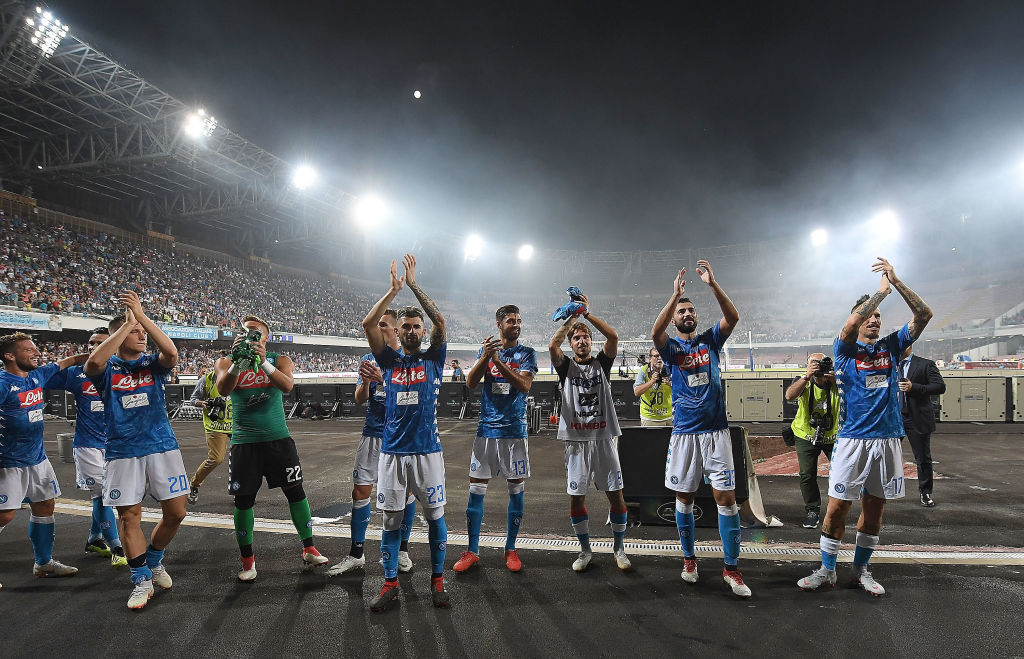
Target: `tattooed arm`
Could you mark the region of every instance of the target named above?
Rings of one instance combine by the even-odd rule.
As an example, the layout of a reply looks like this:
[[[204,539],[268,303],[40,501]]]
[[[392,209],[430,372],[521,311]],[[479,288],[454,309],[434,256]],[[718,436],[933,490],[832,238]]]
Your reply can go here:
[[[441,345],[446,342],[446,330],[445,319],[433,301],[415,281],[415,272],[416,260],[412,254],[406,254],[402,261],[405,268],[405,282],[414,294],[432,323],[430,343],[432,347]]]
[[[549,353],[552,364],[556,368],[561,365],[566,358],[561,348],[571,326],[577,319],[571,316],[565,322],[556,332],[549,343]]]
[[[872,315],[891,290],[890,283],[887,277],[883,273],[878,291],[857,307],[853,311],[841,330],[839,337],[842,342],[848,345],[854,344],[857,340],[860,328]]]
[[[877,271],[882,271],[888,280],[909,306],[913,314],[913,318],[909,325],[910,336],[915,340],[919,338],[925,327],[934,315],[931,309],[919,296],[897,277],[892,265],[885,259],[878,257],[879,261],[876,265]]]

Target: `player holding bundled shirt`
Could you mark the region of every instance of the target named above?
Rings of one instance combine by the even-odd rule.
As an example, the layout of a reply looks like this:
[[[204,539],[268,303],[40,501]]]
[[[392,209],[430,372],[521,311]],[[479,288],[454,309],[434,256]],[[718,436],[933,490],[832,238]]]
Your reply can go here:
[[[185,504],[189,485],[178,444],[167,415],[164,388],[165,378],[178,363],[178,354],[174,343],[145,313],[137,293],[126,291],[119,296],[119,303],[126,308],[126,314],[114,317],[109,324],[110,336],[88,356],[84,371],[99,391],[105,409],[106,441],[103,505],[117,507],[121,534],[134,588],[126,605],[133,609],[142,609],[154,593],[154,586],[170,590],[173,581],[162,563],[164,552],[186,515]],[[162,517],[153,530],[148,546],[141,527],[141,503],[147,492],[161,503]],[[149,335],[153,338],[159,353],[145,353]]]
[[[54,500],[61,492],[52,466],[46,456],[43,443],[44,411],[45,404],[43,390],[45,383],[59,372],[85,361],[87,355],[80,354],[43,366],[37,366],[41,354],[29,335],[18,332],[0,337],[0,357],[4,363],[0,374],[0,531],[13,520],[24,499],[29,498],[31,512],[28,527],[35,560],[32,573],[38,577],[75,575],[78,570],[52,559],[54,538]]]
[[[467,511],[469,546],[453,567],[454,572],[463,572],[479,561],[479,538],[484,509],[484,499],[489,479],[496,475],[506,478],[509,493],[505,562],[509,571],[520,572],[522,565],[515,544],[524,509],[524,479],[530,475],[526,412],[526,399],[537,371],[537,363],[535,349],[519,344],[522,322],[519,307],[505,304],[496,311],[495,317],[500,339],[495,339],[493,334],[484,340],[476,362],[468,373],[467,387],[474,388],[483,380],[480,420],[471,458],[469,496]]]
[[[442,579],[447,539],[447,529],[444,516],[445,492],[445,468],[436,417],[436,405],[446,360],[446,341],[445,320],[435,304],[415,281],[416,259],[407,253],[403,260],[406,276],[398,278],[396,261],[391,264],[389,289],[364,319],[362,325],[372,352],[386,382],[385,419],[377,479],[377,507],[383,511],[383,528],[381,552],[386,580],[379,594],[369,605],[373,612],[383,612],[397,600],[399,593],[397,575],[402,521],[409,491],[419,500],[427,520],[432,567],[431,596],[434,607],[449,607],[450,600]],[[433,324],[429,349],[422,351],[421,344],[426,332],[422,311],[415,307],[404,307],[398,311],[398,334],[402,353],[387,345],[375,325],[400,290],[407,283]]]
[[[215,365],[217,390],[223,395],[232,397],[232,432],[228,458],[229,470],[229,494],[234,495],[234,525],[243,569],[236,575],[240,581],[251,582],[257,578],[253,546],[254,532],[254,507],[257,495],[265,476],[269,489],[280,488],[288,501],[291,520],[302,543],[301,560],[305,565],[318,566],[328,563],[328,559],[320,554],[314,545],[310,506],[303,487],[302,469],[295,444],[286,425],[282,396],[293,389],[292,364],[290,358],[265,350],[270,334],[268,322],[253,314],[242,318],[246,333],[235,340],[235,348],[247,341],[258,363],[236,363],[234,348],[231,356],[219,359]],[[253,332],[259,338],[248,339]]]
[[[127,566],[127,561],[120,540],[113,508],[103,504],[102,493],[105,457],[105,407],[96,387],[85,374],[82,366],[75,365],[52,376],[43,388],[64,390],[73,394],[76,401],[76,412],[73,454],[76,467],[76,484],[79,489],[88,490],[92,495],[92,524],[85,549],[111,558],[111,565],[117,567]],[[109,337],[109,328],[102,327],[94,329],[87,343],[90,354]]]

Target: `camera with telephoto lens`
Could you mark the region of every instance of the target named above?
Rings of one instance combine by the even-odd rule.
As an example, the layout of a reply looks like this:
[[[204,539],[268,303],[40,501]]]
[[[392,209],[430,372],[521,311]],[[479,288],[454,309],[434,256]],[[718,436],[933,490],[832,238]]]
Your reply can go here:
[[[815,372],[816,377],[821,377],[833,373],[834,369],[833,357],[826,356],[821,359]]]
[[[226,414],[226,399],[223,397],[216,397],[208,400],[206,412],[211,421],[219,421],[223,420]]]
[[[808,425],[814,430],[814,434],[810,441],[813,446],[817,446],[824,444],[828,433],[834,424],[834,418],[832,414],[826,413],[814,413],[812,412],[808,419]]]

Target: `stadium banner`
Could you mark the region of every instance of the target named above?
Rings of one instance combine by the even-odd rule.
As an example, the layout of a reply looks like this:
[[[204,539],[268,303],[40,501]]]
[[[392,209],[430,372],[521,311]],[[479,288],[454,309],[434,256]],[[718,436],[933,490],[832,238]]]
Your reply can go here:
[[[214,328],[197,327],[181,326],[161,323],[159,326],[164,333],[171,339],[188,339],[214,341],[218,338],[218,331]]]
[[[50,331],[58,332],[62,330],[62,322],[60,316],[41,313],[27,312],[8,310],[0,310],[0,327],[23,330]]]

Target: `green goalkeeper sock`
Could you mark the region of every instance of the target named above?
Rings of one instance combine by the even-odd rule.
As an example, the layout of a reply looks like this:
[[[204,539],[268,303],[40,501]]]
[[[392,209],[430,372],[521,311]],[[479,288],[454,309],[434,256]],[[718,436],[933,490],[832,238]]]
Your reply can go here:
[[[236,533],[236,540],[239,547],[250,546],[253,544],[254,532],[254,508],[249,508],[245,510],[241,510],[236,507],[234,510],[234,526]]]
[[[310,509],[308,499],[305,498],[299,501],[289,503],[290,516],[300,538],[305,541],[312,538],[313,533]]]

